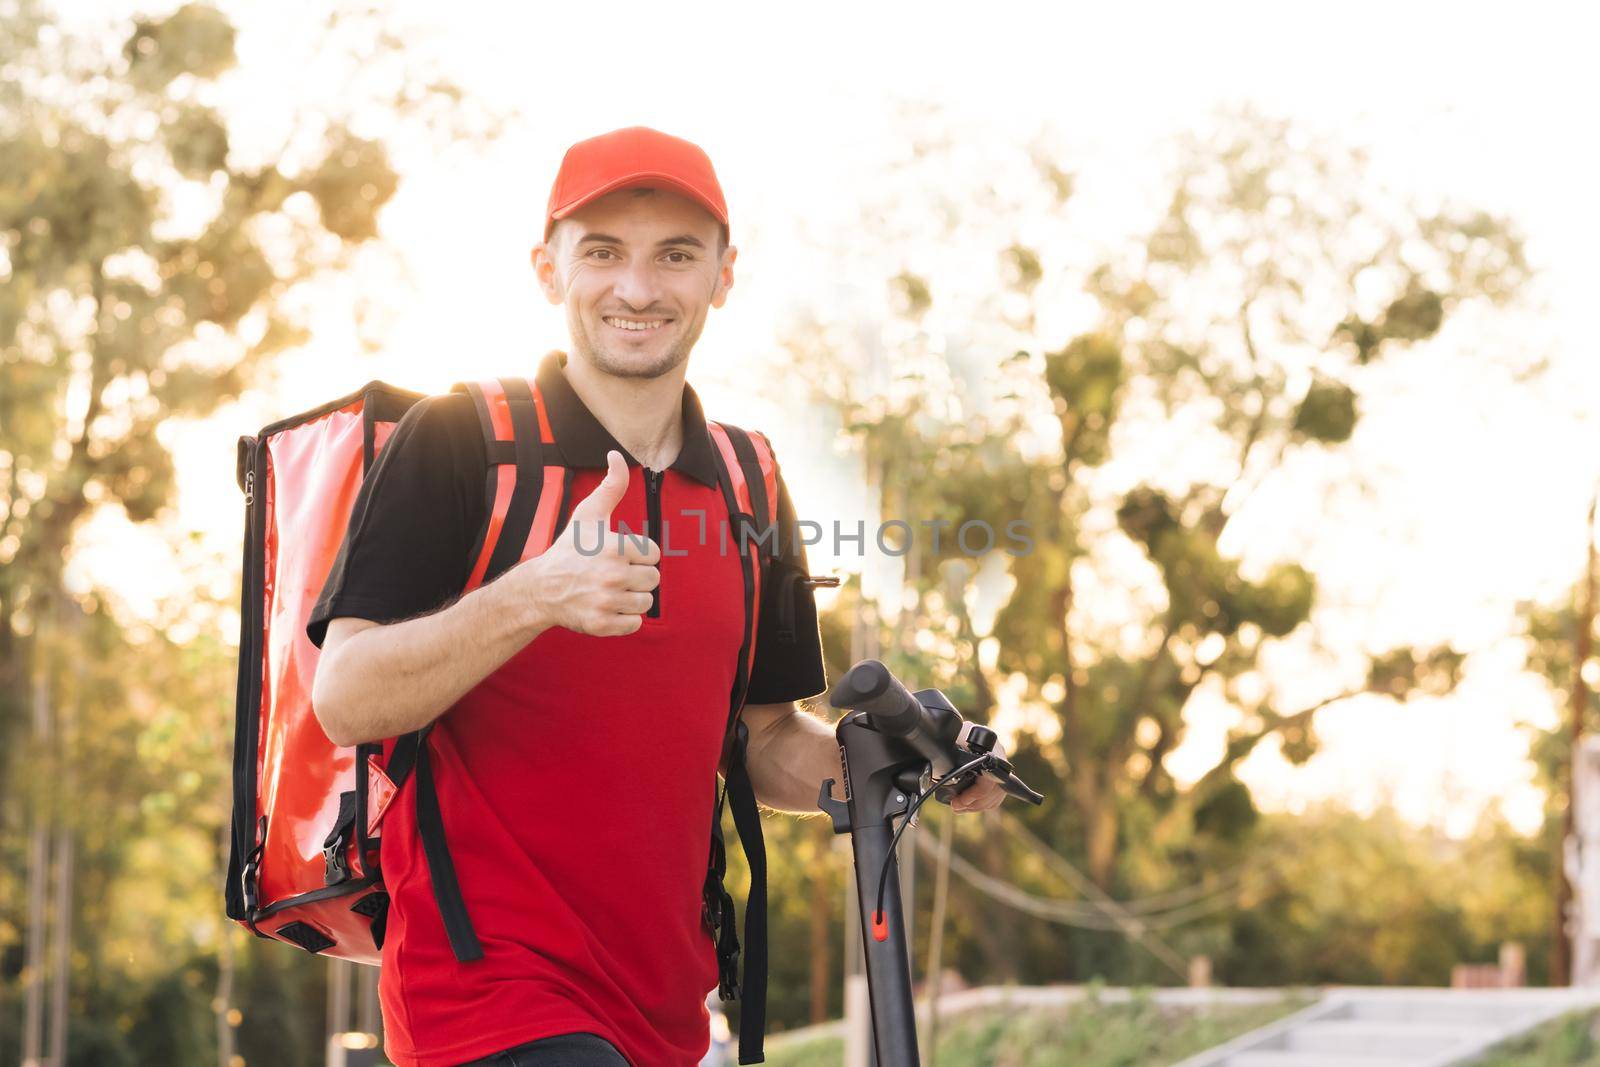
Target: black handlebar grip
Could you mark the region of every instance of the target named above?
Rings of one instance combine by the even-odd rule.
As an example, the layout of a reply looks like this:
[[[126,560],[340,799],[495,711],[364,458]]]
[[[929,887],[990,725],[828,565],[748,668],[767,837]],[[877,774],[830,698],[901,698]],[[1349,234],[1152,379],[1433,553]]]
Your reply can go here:
[[[1035,806],[1040,806],[1043,802],[1043,796],[1029,787],[1012,773],[1008,773],[1005,779],[1001,781],[1001,786],[1006,793]]]
[[[829,692],[829,703],[837,709],[858,709],[871,718],[874,725],[885,733],[900,737],[909,737],[921,728],[924,717],[923,707],[880,661],[867,660],[854,665]]]

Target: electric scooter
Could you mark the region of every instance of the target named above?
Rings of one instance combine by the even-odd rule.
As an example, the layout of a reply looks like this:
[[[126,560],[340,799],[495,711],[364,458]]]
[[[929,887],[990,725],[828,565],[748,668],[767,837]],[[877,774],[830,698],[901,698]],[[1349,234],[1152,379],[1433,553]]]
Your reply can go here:
[[[823,781],[818,807],[830,816],[835,834],[851,834],[877,1067],[919,1067],[919,1059],[908,951],[901,906],[896,845],[922,804],[931,797],[946,803],[984,774],[997,779],[1006,793],[1036,806],[1044,797],[1024,784],[996,748],[997,736],[990,728],[966,721],[940,690],[908,691],[881,662],[866,659],[856,664],[832,688],[827,696],[832,707],[849,712],[836,725],[845,779],[843,800],[833,797],[834,779]]]

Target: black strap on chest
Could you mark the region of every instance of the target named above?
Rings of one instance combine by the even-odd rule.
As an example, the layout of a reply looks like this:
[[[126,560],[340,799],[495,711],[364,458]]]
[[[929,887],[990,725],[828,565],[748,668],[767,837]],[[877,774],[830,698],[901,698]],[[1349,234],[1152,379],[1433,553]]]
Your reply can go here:
[[[544,450],[531,385],[524,379],[506,378],[498,381],[512,429],[511,447],[497,435],[484,389],[475,383],[457,388],[472,397],[486,448],[486,518],[467,564],[478,561],[490,536],[496,538],[480,585],[497,577],[520,561],[543,490]],[[431,727],[399,737],[389,759],[388,771],[397,788],[409,772],[416,776],[414,795],[417,825],[435,898],[453,954],[459,963],[483,958],[483,950],[470,919],[447,842],[427,740]],[[508,464],[516,466],[515,486],[501,511],[499,529],[493,528],[500,490],[499,467]],[[564,483],[570,487],[570,469]]]

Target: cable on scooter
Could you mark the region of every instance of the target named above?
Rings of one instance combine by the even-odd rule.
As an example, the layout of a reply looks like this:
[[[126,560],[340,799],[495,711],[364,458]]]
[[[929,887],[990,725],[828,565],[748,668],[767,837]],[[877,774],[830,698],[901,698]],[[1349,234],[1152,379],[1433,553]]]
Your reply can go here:
[[[944,783],[956,778],[970,770],[980,767],[994,760],[994,753],[988,752],[931,782],[915,799],[892,837],[881,868],[872,923],[874,938],[881,941],[887,939],[887,926],[883,911],[883,903],[887,874],[902,834],[911,823],[918,809]]]

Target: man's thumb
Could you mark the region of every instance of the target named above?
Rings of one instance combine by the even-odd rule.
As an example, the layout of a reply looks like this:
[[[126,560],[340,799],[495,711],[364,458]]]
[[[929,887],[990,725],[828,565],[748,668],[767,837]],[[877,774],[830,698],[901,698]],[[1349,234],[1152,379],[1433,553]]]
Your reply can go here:
[[[570,519],[586,521],[608,520],[613,510],[626,493],[630,477],[627,465],[620,452],[612,450],[607,453],[608,471],[597,487],[572,509]]]

